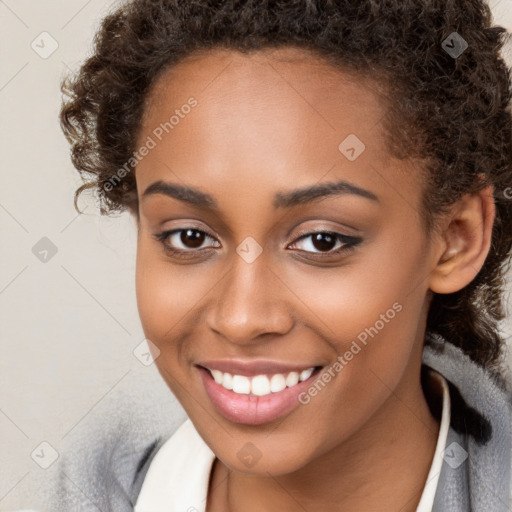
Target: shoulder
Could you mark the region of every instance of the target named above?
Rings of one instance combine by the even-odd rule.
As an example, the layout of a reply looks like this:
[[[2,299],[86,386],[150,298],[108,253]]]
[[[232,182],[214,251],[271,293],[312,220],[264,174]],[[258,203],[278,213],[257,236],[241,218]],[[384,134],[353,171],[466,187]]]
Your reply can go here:
[[[59,460],[46,500],[46,509],[55,512],[74,510],[86,511],[113,510],[117,512],[132,511],[146,473],[153,458],[161,447],[188,417],[164,383],[153,380],[149,382],[137,382],[129,388],[110,393],[81,420],[66,438],[61,448]]]
[[[450,456],[456,453],[458,462],[455,466],[448,456],[444,457],[440,481],[440,488],[436,494],[437,499],[443,498],[448,504],[454,499],[458,502],[465,499],[476,511],[511,510],[512,497],[512,387],[508,376],[501,376],[486,370],[473,361],[458,348],[439,337],[431,337],[424,350],[423,364],[442,374],[448,384],[451,404],[450,430],[446,448]]]

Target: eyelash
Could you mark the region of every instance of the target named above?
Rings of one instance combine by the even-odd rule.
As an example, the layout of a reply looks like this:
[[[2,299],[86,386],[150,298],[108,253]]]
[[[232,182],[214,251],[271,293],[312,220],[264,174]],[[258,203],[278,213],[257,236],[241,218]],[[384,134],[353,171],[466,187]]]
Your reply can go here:
[[[308,254],[312,254],[314,258],[321,259],[325,257],[331,257],[343,253],[348,253],[354,250],[357,245],[362,242],[361,238],[325,230],[323,231],[309,231],[300,234],[291,245],[293,245],[302,240],[317,234],[327,234],[335,238],[336,241],[340,241],[343,245],[337,249],[323,252],[300,251]],[[174,229],[155,234],[155,238],[162,244],[164,249],[167,253],[180,258],[188,258],[193,257],[199,252],[207,248],[197,249],[190,249],[186,250],[173,248],[166,242],[171,235],[185,231],[190,230],[203,234],[213,239],[215,238],[206,231],[193,227]]]

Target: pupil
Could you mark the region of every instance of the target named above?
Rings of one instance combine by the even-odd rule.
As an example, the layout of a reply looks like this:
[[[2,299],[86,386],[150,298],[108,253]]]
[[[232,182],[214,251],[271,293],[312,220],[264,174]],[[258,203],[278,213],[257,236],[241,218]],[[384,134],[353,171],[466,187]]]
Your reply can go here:
[[[335,245],[335,237],[327,233],[318,233],[313,236],[313,244],[316,249],[322,251],[328,251],[332,249]]]
[[[197,230],[193,229],[188,229],[183,231],[182,232],[180,238],[183,244],[190,247],[195,248],[201,246],[204,241],[205,234]]]

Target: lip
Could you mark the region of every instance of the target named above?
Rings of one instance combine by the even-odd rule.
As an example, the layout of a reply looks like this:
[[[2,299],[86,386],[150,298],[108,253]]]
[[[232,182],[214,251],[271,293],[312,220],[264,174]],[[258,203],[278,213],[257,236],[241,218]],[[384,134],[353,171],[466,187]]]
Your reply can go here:
[[[214,360],[204,361],[196,363],[199,366],[206,368],[218,370],[227,373],[252,377],[263,374],[268,375],[272,375],[277,373],[286,374],[293,371],[300,372],[303,370],[323,365],[312,363],[294,364],[265,360],[257,361],[253,360],[249,361],[237,360]]]
[[[272,422],[289,413],[301,405],[298,396],[304,392],[318,376],[322,368],[317,367],[309,378],[289,388],[263,396],[259,396],[244,394],[239,394],[225,388],[214,380],[209,370],[199,365],[198,370],[207,395],[219,413],[228,420],[235,423],[251,425],[259,425]],[[253,365],[250,370],[256,370]],[[273,371],[277,366],[272,366]]]

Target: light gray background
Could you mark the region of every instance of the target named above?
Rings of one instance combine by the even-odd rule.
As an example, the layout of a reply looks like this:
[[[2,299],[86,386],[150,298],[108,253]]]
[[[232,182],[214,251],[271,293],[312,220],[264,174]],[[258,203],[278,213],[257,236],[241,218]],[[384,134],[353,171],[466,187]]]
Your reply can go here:
[[[73,207],[72,194],[80,181],[67,156],[69,149],[57,122],[60,101],[59,82],[69,68],[76,69],[89,50],[94,31],[113,3],[99,0],[0,0],[0,105],[1,113],[0,152],[1,157],[0,222],[3,249],[0,253],[1,356],[0,361],[0,511],[7,511],[21,506],[36,480],[52,472],[39,466],[51,461],[52,449],[39,443],[48,442],[58,453],[71,432],[114,390],[135,388],[139,382],[153,382],[160,392],[166,392],[154,366],[144,366],[132,353],[144,338],[137,314],[134,281],[136,240],[135,225],[127,213],[115,218],[100,217],[92,200],[80,204],[88,214],[78,216]],[[491,1],[496,21],[512,31],[512,0]],[[36,258],[31,249],[43,237],[48,237],[57,248],[57,253],[45,263]],[[47,31],[59,46],[46,60],[30,46],[34,42],[42,53],[51,49],[51,40],[40,33]],[[507,334],[512,331],[510,316],[502,327]]]

